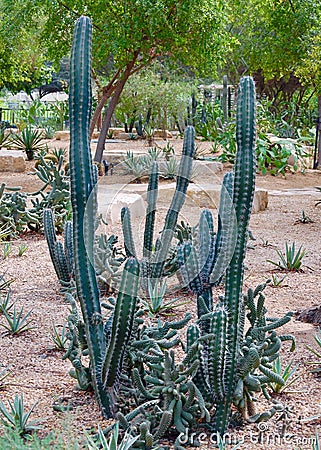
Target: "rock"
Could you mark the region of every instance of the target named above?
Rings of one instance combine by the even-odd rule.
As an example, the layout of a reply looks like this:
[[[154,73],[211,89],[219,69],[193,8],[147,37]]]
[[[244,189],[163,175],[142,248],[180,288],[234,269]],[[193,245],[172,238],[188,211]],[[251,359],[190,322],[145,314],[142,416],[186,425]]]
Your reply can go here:
[[[201,173],[205,170],[204,169],[209,173],[215,173],[222,172],[224,167],[222,163],[218,161],[198,160],[197,160],[193,162],[194,166]]]
[[[221,185],[202,184],[191,183],[188,188],[187,193],[187,197],[192,200],[193,203],[200,208],[211,208],[215,209],[218,208],[220,199]],[[252,213],[257,213],[266,209],[268,205],[268,192],[262,189],[256,189],[254,195]],[[170,198],[171,198],[175,189],[175,183],[171,183],[163,186],[159,186],[159,191],[158,196],[159,200],[166,202]]]
[[[167,130],[156,129],[155,131],[154,129],[154,138],[169,139],[173,137],[171,133]]]
[[[266,209],[268,205],[268,191],[264,190],[265,189],[256,188],[254,195],[252,210],[252,213],[257,213]]]
[[[17,128],[6,128],[4,132],[5,136],[9,135],[10,134],[17,134],[19,133],[19,129]]]
[[[26,168],[25,157],[24,153],[22,151],[14,150],[2,150],[4,149],[0,150],[0,172],[24,172]]]
[[[64,131],[56,131],[55,136],[56,140],[60,140],[65,141],[70,140],[70,131],[66,130]]]
[[[315,324],[321,326],[321,306],[315,306],[317,307],[312,307],[312,308],[299,311],[296,312],[296,318],[301,321],[304,322]]]
[[[132,133],[120,132],[117,135],[117,139],[122,140],[130,140],[133,134]]]
[[[121,221],[121,209],[124,207],[129,207],[132,219],[139,217],[145,217],[146,207],[143,198],[140,194],[126,191],[123,190],[123,186],[111,185],[106,186],[102,185],[99,185],[98,192],[98,197],[99,211],[107,222],[115,223]]]

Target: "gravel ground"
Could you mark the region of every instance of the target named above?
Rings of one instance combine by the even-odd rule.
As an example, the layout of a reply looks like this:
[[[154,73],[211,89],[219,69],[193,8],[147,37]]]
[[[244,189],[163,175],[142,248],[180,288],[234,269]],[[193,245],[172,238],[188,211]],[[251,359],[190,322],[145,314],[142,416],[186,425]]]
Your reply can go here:
[[[24,312],[30,311],[31,329],[14,338],[3,332],[0,336],[0,368],[9,368],[11,373],[8,386],[0,392],[1,398],[5,403],[15,395],[23,393],[27,409],[38,402],[32,417],[43,421],[41,434],[45,435],[48,431],[66,427],[65,414],[54,412],[52,405],[59,400],[72,407],[68,415],[73,427],[84,429],[97,428],[99,423],[103,428],[108,422],[102,420],[92,394],[77,390],[74,381],[68,374],[70,367],[69,361],[62,361],[60,352],[55,351],[51,337],[53,324],[62,327],[68,313],[68,307],[63,301],[43,236],[30,233],[13,242],[13,251],[8,258],[0,262],[0,272],[6,271],[6,277],[15,279],[12,285],[12,299],[18,308],[24,307]],[[289,174],[285,177],[258,176],[257,185],[269,191],[269,204],[267,210],[252,216],[250,227],[255,238],[248,251],[246,261],[245,288],[254,287],[273,275],[286,276],[279,287],[266,287],[266,303],[270,315],[279,316],[289,311],[296,311],[320,304],[321,282],[321,207],[314,206],[319,194],[313,188],[321,184],[319,172],[308,171],[304,174]],[[284,393],[275,398],[285,404],[290,414],[287,420],[278,420],[277,416],[265,423],[259,425],[247,425],[239,429],[231,430],[229,440],[239,439],[242,443],[239,448],[258,449],[312,449],[311,438],[321,423],[320,379],[311,374],[311,362],[317,359],[306,349],[306,345],[315,346],[313,336],[317,330],[314,326],[300,322],[294,319],[283,328],[282,332],[292,333],[298,342],[295,353],[289,353],[289,345],[285,342],[282,352],[282,361],[285,365],[291,361],[298,366],[296,374],[300,375],[296,382]],[[301,245],[306,250],[301,273],[278,274],[267,260],[277,260],[276,248],[284,249],[285,241]],[[32,163],[28,163],[28,170],[23,174],[2,173],[1,179],[9,185],[20,185],[30,192],[40,185],[32,174]],[[213,448],[210,435],[200,436],[201,449]],[[28,250],[22,257],[17,256],[20,242],[27,242]],[[159,224],[164,216],[167,206],[163,203],[158,206]],[[193,300],[186,306],[174,311],[178,315],[185,315],[185,309],[192,310]],[[199,216],[199,209],[195,207],[186,212],[192,220]],[[304,224],[298,221],[303,211],[314,222]],[[107,232],[120,235],[120,227],[116,222]],[[122,148],[140,147],[139,143],[121,143]],[[264,410],[264,402],[258,404],[258,410]],[[52,142],[51,146],[61,146],[61,143]],[[178,147],[182,144],[174,140],[174,145]],[[4,323],[4,318],[0,316],[0,323]],[[120,144],[111,144],[116,149]],[[118,182],[116,173],[113,179]]]

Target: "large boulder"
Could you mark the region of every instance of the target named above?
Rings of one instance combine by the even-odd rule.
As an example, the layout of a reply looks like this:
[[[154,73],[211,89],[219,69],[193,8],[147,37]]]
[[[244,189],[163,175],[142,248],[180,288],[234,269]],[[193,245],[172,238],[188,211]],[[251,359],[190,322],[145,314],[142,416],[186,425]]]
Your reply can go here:
[[[25,157],[24,153],[22,151],[14,150],[6,150],[2,149],[1,151],[0,149],[0,172],[24,172],[26,168]]]

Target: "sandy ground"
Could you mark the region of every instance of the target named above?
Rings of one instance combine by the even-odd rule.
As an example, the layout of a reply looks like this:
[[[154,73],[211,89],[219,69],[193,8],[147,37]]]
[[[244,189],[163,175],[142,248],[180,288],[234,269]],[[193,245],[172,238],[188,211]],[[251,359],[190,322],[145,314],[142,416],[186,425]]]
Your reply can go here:
[[[44,236],[28,233],[13,243],[13,251],[8,258],[0,261],[0,272],[6,271],[6,277],[14,280],[11,297],[17,308],[23,307],[25,312],[32,311],[30,316],[32,329],[13,337],[1,331],[0,337],[0,368],[8,368],[11,373],[8,386],[0,392],[1,401],[6,401],[23,392],[27,409],[37,402],[33,417],[39,419],[43,422],[42,436],[51,430],[66,427],[66,416],[53,410],[53,402],[62,401],[70,404],[71,409],[67,416],[71,426],[89,430],[107,424],[101,418],[92,394],[77,390],[74,380],[68,375],[70,364],[61,359],[62,354],[55,350],[51,337],[53,324],[60,328],[64,323],[69,310],[59,291],[59,286],[48,253]],[[270,316],[280,316],[288,311],[296,311],[320,304],[321,282],[321,206],[315,208],[315,203],[321,196],[315,189],[321,182],[321,173],[309,169],[305,175],[288,173],[286,177],[257,176],[257,186],[269,191],[269,205],[265,211],[252,215],[250,227],[254,237],[246,259],[245,288],[254,287],[274,275],[286,277],[279,287],[266,287],[266,302]],[[297,367],[298,380],[277,399],[285,404],[290,412],[290,416],[286,424],[275,417],[260,427],[256,425],[246,425],[242,429],[231,431],[233,438],[245,439],[240,448],[311,449],[311,437],[321,425],[321,407],[320,380],[311,373],[311,362],[317,360],[306,348],[306,344],[315,347],[313,336],[317,330],[314,326],[300,322],[294,319],[283,328],[282,333],[292,333],[297,341],[297,349],[292,355],[286,342],[281,353],[283,365],[292,361]],[[286,241],[302,246],[306,251],[301,272],[282,274],[273,271],[273,267],[267,260],[277,260],[276,248],[284,249]],[[20,185],[29,192],[40,186],[37,178],[32,174],[33,163],[29,163],[26,172],[22,174],[1,173],[0,178],[10,186]],[[137,142],[106,143],[107,150],[125,150],[146,151],[146,147]],[[29,250],[21,257],[17,256],[20,242],[26,242]],[[201,443],[201,449],[214,448],[207,434]],[[303,211],[313,222],[304,224],[299,221]],[[120,227],[116,222],[107,233],[120,234]],[[163,217],[167,206],[163,203],[158,207],[159,219]],[[68,146],[66,142],[52,142],[51,146]],[[120,175],[116,173],[109,179],[118,182]],[[172,143],[178,150],[181,146],[181,142],[176,140]],[[195,207],[191,214],[199,216],[199,208]],[[199,146],[207,148],[211,144],[199,142]],[[286,436],[281,437],[282,427],[286,427]],[[177,313],[184,314],[184,307]],[[0,316],[0,323],[4,323],[4,318]],[[192,308],[190,303],[185,309]]]

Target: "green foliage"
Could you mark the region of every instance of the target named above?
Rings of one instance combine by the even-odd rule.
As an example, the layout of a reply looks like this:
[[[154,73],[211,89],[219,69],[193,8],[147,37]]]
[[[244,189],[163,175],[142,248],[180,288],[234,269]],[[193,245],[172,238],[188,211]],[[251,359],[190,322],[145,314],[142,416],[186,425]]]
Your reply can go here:
[[[11,254],[12,250],[12,243],[10,242],[6,242],[5,244],[4,242],[3,251],[3,259],[5,259]]]
[[[135,442],[136,442],[139,436],[133,437],[129,433],[125,433],[125,434],[119,443],[120,434],[119,433],[119,424],[120,423],[116,422],[112,430],[109,440],[105,437],[103,430],[102,430],[99,425],[97,439],[94,439],[88,436],[87,445],[88,450],[96,450],[100,449],[107,450],[130,450]]]
[[[279,394],[283,392],[289,388],[301,375],[300,374],[293,377],[298,368],[298,365],[292,367],[293,362],[290,362],[284,369],[282,367],[281,359],[279,355],[278,357],[274,362],[272,368],[273,372],[280,376],[284,382],[284,384],[277,383],[278,381],[270,383],[270,387],[273,393]]]
[[[2,148],[8,146],[9,143],[10,145],[11,137],[10,133],[6,133],[6,129],[4,126],[0,126],[0,151],[1,149]]]
[[[276,276],[278,275],[272,274],[270,285],[272,287],[283,287],[283,281],[285,280],[286,276],[280,277]]]
[[[315,341],[320,349],[320,351],[316,350],[313,348],[309,346],[306,346],[309,351],[311,352],[320,359],[320,362],[315,363],[315,364],[320,366],[313,370],[314,373],[318,373],[321,372],[321,329],[319,329],[317,334],[314,335],[314,337]]]
[[[278,262],[270,260],[266,261],[276,266],[278,269],[286,271],[301,271],[302,260],[306,253],[306,251],[302,248],[302,244],[297,250],[294,242],[290,246],[286,241],[285,248],[285,254],[280,249],[276,249],[277,254],[280,259]]]
[[[272,9],[270,4],[263,1],[240,2],[232,5],[233,9],[230,16],[230,33],[234,36],[227,61],[229,79],[234,79],[238,68],[242,67],[250,73],[258,71],[268,80],[273,79],[288,78],[291,73],[297,74],[306,85],[320,88],[319,69],[319,60],[320,49],[319,40],[315,37],[320,35],[320,11],[316,11],[314,2],[310,0],[305,0],[295,4],[291,2],[278,2]]]
[[[260,132],[257,141],[257,147],[256,149],[257,153],[258,169],[262,174],[266,174],[268,172],[272,175],[282,174],[283,175],[290,169],[297,172],[298,166],[298,161],[301,165],[301,170],[305,169],[306,165],[303,159],[309,156],[305,148],[300,144],[294,141],[290,141],[285,139],[273,139],[273,143],[268,136]]]
[[[23,243],[19,245],[18,250],[18,256],[20,257],[24,255],[28,249],[28,245],[25,243]]]
[[[7,292],[9,287],[10,287],[10,284],[13,283],[14,279],[8,280],[5,279],[5,273],[1,273],[3,274],[0,274],[0,293],[5,292]]]
[[[66,345],[68,341],[67,334],[66,324],[64,324],[61,330],[59,333],[59,329],[53,324],[53,330],[51,334],[51,338],[54,344],[56,349],[60,351],[65,351],[66,349]]]
[[[25,411],[23,394],[20,398],[17,394],[12,402],[8,400],[9,408],[6,407],[4,403],[0,400],[0,406],[1,420],[5,427],[15,430],[22,437],[40,428],[35,421],[31,421],[29,420],[32,413],[37,404],[36,402],[29,411]]]
[[[7,188],[4,182],[0,187],[0,225],[10,239],[18,237],[19,234],[26,230],[28,226],[38,227],[38,217],[31,212],[27,207],[27,194],[20,191],[20,188]],[[4,191],[8,189],[8,193]]]
[[[28,160],[34,160],[36,153],[44,149],[44,144],[40,143],[43,139],[42,132],[29,126],[28,126],[22,130],[21,133],[12,135],[12,147],[18,150],[24,151],[26,154]]]
[[[160,282],[159,287],[157,283],[153,286],[150,280],[148,280],[148,295],[146,299],[141,299],[142,306],[146,308],[150,317],[154,317],[158,315],[173,315],[173,309],[184,305],[190,301],[182,301],[178,298],[171,299],[167,301],[164,299],[166,291],[166,283],[164,280]]]
[[[39,229],[42,222],[43,215],[45,209],[50,208],[53,210],[55,219],[55,227],[58,232],[62,232],[64,228],[65,222],[69,220],[71,216],[70,189],[70,185],[69,176],[65,173],[64,166],[64,152],[61,148],[53,152],[53,158],[40,153],[38,156],[40,163],[36,168],[35,173],[40,180],[44,183],[41,189],[37,192],[31,195],[32,208],[30,208],[30,212],[38,217],[40,224],[37,229]]]
[[[10,314],[10,310],[12,309],[13,305],[13,303],[10,303],[11,292],[10,289],[8,291],[2,299],[2,295],[0,298],[0,314],[5,312],[6,310],[7,314]]]
[[[14,305],[13,310],[9,310],[9,312],[7,308],[3,309],[3,315],[5,319],[5,322],[0,324],[0,326],[4,328],[10,334],[14,336],[18,335],[26,331],[33,329],[34,327],[30,326],[32,320],[28,320],[30,315],[32,311],[30,311],[23,316],[23,307],[18,311]]]
[[[306,224],[310,223],[314,223],[314,222],[310,217],[306,215],[304,210],[302,210],[301,215],[302,216],[298,218],[295,222],[295,224],[299,223]]]
[[[172,72],[166,72],[166,63],[154,62],[151,67],[133,75],[127,82],[119,102],[115,111],[116,117],[121,123],[125,124],[125,127],[130,133],[135,125],[137,126],[141,116],[146,117],[149,112],[150,117],[149,122],[153,128],[166,129],[173,129],[176,125],[176,123],[182,121],[186,114],[186,109],[189,103],[192,92],[196,90],[196,85],[191,81],[179,81],[174,78]],[[142,124],[142,129],[139,135],[143,135],[144,129],[146,133],[146,126]]]
[[[0,368],[0,391],[6,389],[6,388],[10,383],[7,379],[11,374],[10,370],[7,369],[9,368]]]
[[[14,93],[20,92],[21,90],[30,94],[32,90],[47,82],[51,79],[51,69],[46,63],[47,59],[44,48],[41,44],[40,38],[43,20],[43,13],[37,3],[18,1],[13,4],[10,0],[5,0],[1,2],[0,9],[1,24],[0,25],[0,39],[1,43],[0,50],[0,90],[4,87]]]

